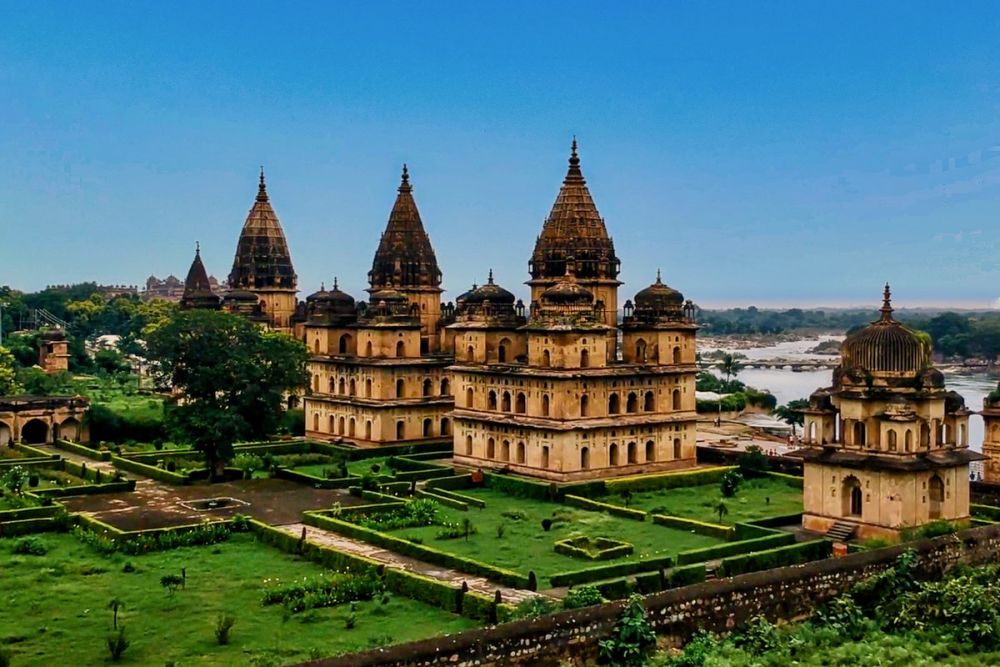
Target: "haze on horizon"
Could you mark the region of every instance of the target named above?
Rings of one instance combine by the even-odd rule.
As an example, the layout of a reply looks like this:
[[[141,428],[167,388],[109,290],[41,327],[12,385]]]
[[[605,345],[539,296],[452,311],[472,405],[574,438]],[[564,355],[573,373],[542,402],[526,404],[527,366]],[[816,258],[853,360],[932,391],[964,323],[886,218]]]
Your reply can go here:
[[[570,139],[579,136],[583,171],[622,259],[623,299],[650,283],[660,267],[664,280],[703,306],[876,306],[886,279],[892,283],[896,306],[988,308],[1000,298],[1000,113],[1000,7],[994,3],[653,3],[337,3],[290,6],[274,2],[170,3],[0,3],[5,19],[0,29],[0,282],[27,291],[69,282],[142,283],[149,274],[185,276],[197,239],[210,272],[223,279],[229,271],[241,225],[255,195],[258,164],[266,167],[269,194],[287,234],[303,298],[337,276],[341,287],[361,297],[371,259],[394,198],[402,162],[408,163],[415,195],[452,299],[493,268],[500,283],[523,296],[531,247],[564,177]]]

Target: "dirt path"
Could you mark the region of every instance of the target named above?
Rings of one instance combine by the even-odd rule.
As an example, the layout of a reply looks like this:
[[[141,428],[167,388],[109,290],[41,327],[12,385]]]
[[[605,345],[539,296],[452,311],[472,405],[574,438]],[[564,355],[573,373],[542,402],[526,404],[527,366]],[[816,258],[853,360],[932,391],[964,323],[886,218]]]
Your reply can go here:
[[[311,542],[345,552],[368,558],[394,568],[408,571],[459,586],[464,580],[471,590],[491,597],[500,589],[503,602],[515,605],[524,600],[542,594],[500,586],[483,578],[470,575],[454,570],[436,566],[389,551],[366,543],[353,540],[330,531],[299,523],[277,527],[283,531],[299,538],[305,528],[307,542]]]

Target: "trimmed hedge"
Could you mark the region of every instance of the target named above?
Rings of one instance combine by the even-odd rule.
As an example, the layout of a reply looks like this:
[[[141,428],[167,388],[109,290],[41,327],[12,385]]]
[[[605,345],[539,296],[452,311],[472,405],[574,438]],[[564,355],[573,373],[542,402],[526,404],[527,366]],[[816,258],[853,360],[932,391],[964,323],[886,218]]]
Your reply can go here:
[[[623,599],[637,591],[637,581],[629,577],[621,577],[593,584],[600,592],[602,596],[609,600]]]
[[[56,487],[44,489],[37,489],[32,492],[37,496],[52,498],[109,493],[129,492],[134,491],[136,484],[136,480],[124,480],[124,481],[95,484],[81,485],[62,487]]]
[[[8,458],[0,459],[0,470],[6,467],[20,466],[27,467],[38,465],[51,465],[52,463],[61,460],[57,454],[43,457],[30,457]]]
[[[64,440],[57,440],[53,443],[56,448],[98,461],[110,461],[111,455],[111,451],[99,451],[93,448],[80,444]]]
[[[610,578],[623,576],[671,567],[675,562],[672,556],[660,556],[629,562],[599,566],[555,574],[550,577],[550,583],[553,587],[570,586],[594,582]]]
[[[666,573],[666,588],[676,588],[694,584],[704,582],[706,577],[706,569],[704,563],[699,563],[691,565],[676,567]]]
[[[378,531],[365,528],[339,519],[310,512],[303,513],[305,523],[350,537],[415,558],[444,567],[452,568],[473,575],[478,575],[506,586],[525,589],[529,588],[529,578],[525,575],[477,561],[460,557]]]
[[[733,538],[735,532],[733,528],[725,526],[697,521],[674,516],[658,514],[653,514],[652,519],[653,523],[673,528],[689,531],[698,534],[729,540]]]
[[[734,540],[740,541],[754,539],[768,536],[785,532],[771,528],[765,527],[756,523],[736,523],[734,526]],[[787,525],[782,523],[777,525]],[[801,519],[798,523],[801,525]]]
[[[468,511],[470,507],[468,503],[440,494],[430,490],[422,489],[417,489],[415,495],[418,497],[429,499],[451,508],[461,511]]]
[[[723,466],[689,471],[671,472],[649,475],[636,476],[619,478],[605,481],[606,492],[610,494],[616,494],[626,490],[634,492],[675,488],[719,483],[725,473],[736,468],[735,466]]]
[[[112,456],[111,461],[117,468],[125,470],[163,482],[170,484],[181,485],[187,485],[190,481],[188,476],[173,472],[133,460],[128,459],[118,456]]]
[[[546,501],[558,499],[558,487],[554,484],[545,484],[507,475],[499,475],[491,473],[484,473],[485,484],[488,488],[517,497]]]
[[[43,458],[54,459],[52,458],[59,459],[58,455],[52,455],[42,450],[37,449],[29,445],[14,442],[13,445],[15,449],[31,457]]]
[[[566,494],[571,494],[588,498],[594,498],[607,495],[609,492],[606,485],[605,480],[589,480],[591,481],[575,482],[560,486],[558,490],[560,499]]]
[[[645,521],[647,514],[645,511],[632,509],[616,505],[600,502],[576,495],[566,494],[562,500],[565,504],[582,509],[593,511],[606,512],[610,514],[624,518],[640,521]]]
[[[725,544],[682,552],[677,555],[676,561],[678,565],[684,565],[719,559],[765,549],[769,549],[784,546],[795,542],[795,535],[791,533],[780,532],[764,537],[746,540],[731,542]]]
[[[485,508],[488,504],[479,498],[446,489],[431,487],[429,484],[424,487],[432,493],[464,503],[469,506],[480,508]]]
[[[804,477],[772,471],[766,471],[767,476],[784,482],[793,488],[802,489],[804,485]]]
[[[297,471],[293,469],[278,467],[274,474],[275,477],[309,485],[315,488],[326,489],[337,489],[346,488],[359,482],[360,478],[356,477],[334,478],[332,479],[322,478]]]
[[[54,504],[49,506],[31,507],[0,511],[0,523],[29,519],[40,518],[50,518],[60,511],[62,507],[58,505]]]
[[[437,467],[420,470],[404,471],[397,472],[394,476],[394,480],[399,481],[420,481],[438,478],[449,477],[453,475],[454,471],[450,468]]]
[[[823,539],[760,551],[723,559],[716,571],[718,577],[727,577],[745,573],[798,564],[810,561],[828,558],[832,555],[833,544],[831,540]]]
[[[974,504],[970,504],[970,512],[973,517],[978,517],[983,519],[987,519],[991,521],[1000,521],[1000,507],[996,507],[988,505],[978,504],[972,503]]]
[[[473,488],[474,486],[471,480],[471,474],[463,474],[445,478],[437,478],[427,481],[425,487],[436,491],[445,490],[453,491]]]
[[[57,532],[65,530],[65,525],[57,521],[55,517],[40,517],[36,518],[32,518],[9,521],[0,524],[0,537],[12,537],[41,532]]]
[[[581,545],[585,542],[588,547],[592,542],[589,537],[577,537],[556,541],[553,548],[558,553],[571,557],[587,560],[610,560],[631,555],[634,551],[634,545],[621,541],[608,538],[594,538],[593,543],[595,550],[591,550]]]

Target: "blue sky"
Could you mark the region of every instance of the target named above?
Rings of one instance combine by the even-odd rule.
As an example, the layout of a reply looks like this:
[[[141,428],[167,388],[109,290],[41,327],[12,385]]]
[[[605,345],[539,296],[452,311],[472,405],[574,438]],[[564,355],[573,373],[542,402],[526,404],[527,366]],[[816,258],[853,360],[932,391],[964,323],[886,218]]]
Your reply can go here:
[[[500,283],[522,294],[532,245],[562,181],[571,135],[579,136],[584,174],[617,245],[627,295],[649,284],[660,267],[666,281],[702,305],[874,305],[888,279],[900,305],[988,306],[1000,296],[1000,9],[998,3],[844,2],[505,2],[242,2],[0,3],[0,282],[24,289],[84,280],[140,284],[150,273],[185,275],[197,239],[210,273],[227,275],[240,228],[255,194],[258,164],[266,167],[271,198],[288,235],[303,297],[338,275],[341,286],[359,295],[395,194],[401,163],[408,162],[419,205],[452,298],[493,267]]]

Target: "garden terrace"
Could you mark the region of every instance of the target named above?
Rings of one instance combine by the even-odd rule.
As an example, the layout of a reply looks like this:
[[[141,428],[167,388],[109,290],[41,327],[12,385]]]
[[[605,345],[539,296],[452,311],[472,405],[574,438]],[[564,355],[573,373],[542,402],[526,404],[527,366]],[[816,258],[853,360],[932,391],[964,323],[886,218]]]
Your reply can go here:
[[[295,583],[318,582],[329,575],[322,567],[259,543],[251,535],[237,534],[218,544],[129,556],[119,553],[104,556],[69,534],[47,534],[0,540],[0,567],[4,574],[5,603],[0,609],[0,644],[13,651],[13,665],[47,667],[54,663],[85,666],[107,664],[108,652],[105,641],[112,629],[113,613],[107,608],[112,597],[124,602],[117,622],[126,628],[131,645],[122,659],[128,664],[159,664],[174,662],[187,665],[286,664],[473,628],[476,622],[392,593],[383,605],[381,596],[357,603],[354,628],[345,627],[352,612],[348,603],[285,615],[282,604],[263,604],[266,595]],[[220,613],[232,613],[236,620],[228,647],[217,644],[213,632]],[[185,584],[171,594],[160,582],[165,575],[179,575],[185,571]],[[14,554],[15,547],[24,540],[42,555]]]

